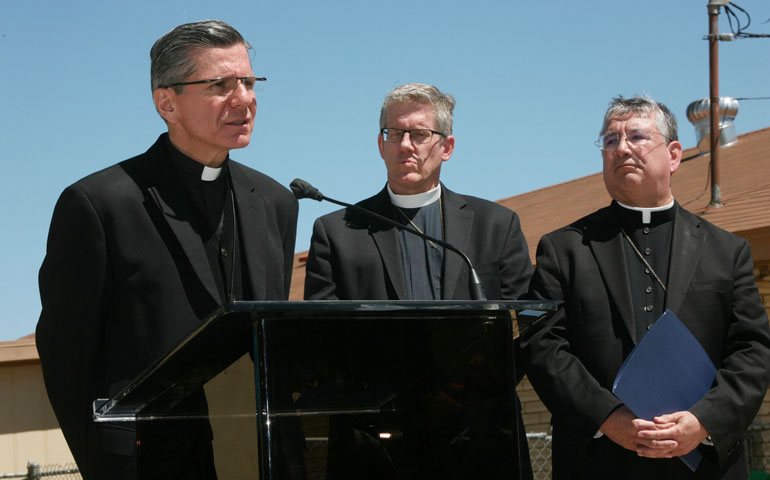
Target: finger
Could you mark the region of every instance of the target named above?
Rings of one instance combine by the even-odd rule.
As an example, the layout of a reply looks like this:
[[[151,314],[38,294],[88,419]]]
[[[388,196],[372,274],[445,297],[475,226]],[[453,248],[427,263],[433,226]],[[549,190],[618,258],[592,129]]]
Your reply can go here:
[[[633,427],[639,430],[655,429],[656,428],[656,424],[657,423],[646,420],[639,419],[635,419],[631,422],[633,426]]]
[[[653,418],[653,422],[661,424],[666,423],[678,423],[682,416],[680,412],[673,412],[675,413],[661,415]]]
[[[653,439],[638,439],[636,443],[636,449],[647,449],[659,451],[660,450],[669,450],[673,449],[678,448],[679,444],[677,441],[669,438],[661,440]]]
[[[666,427],[661,426],[657,428],[651,429],[640,430],[637,434],[638,437],[648,439],[662,440],[671,438],[676,435],[675,424],[666,424]]]
[[[666,441],[662,442],[656,442],[651,445],[645,445],[641,444],[637,446],[637,455],[652,458],[670,458],[673,452],[678,446],[677,442],[673,441]]]

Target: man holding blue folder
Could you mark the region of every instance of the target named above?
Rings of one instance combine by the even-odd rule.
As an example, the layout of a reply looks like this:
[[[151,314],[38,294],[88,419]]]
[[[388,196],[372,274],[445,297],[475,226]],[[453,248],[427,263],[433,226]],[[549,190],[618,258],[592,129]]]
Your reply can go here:
[[[602,153],[604,179],[612,204],[542,238],[537,248],[537,267],[530,286],[531,296],[564,301],[564,310],[527,340],[526,349],[530,357],[529,378],[553,416],[553,479],[567,478],[744,479],[748,477],[741,438],[757,413],[770,381],[770,327],[754,280],[752,259],[748,242],[690,213],[673,200],[670,177],[678,169],[682,155],[675,118],[664,105],[646,97],[617,98],[610,102],[597,144]],[[681,411],[663,412],[652,420],[639,419],[612,392],[613,381],[627,356],[665,309],[670,309],[699,342],[716,368],[716,376],[708,392],[697,403]],[[676,458],[698,449],[704,457],[694,472]],[[682,348],[681,356],[688,358],[687,349]]]

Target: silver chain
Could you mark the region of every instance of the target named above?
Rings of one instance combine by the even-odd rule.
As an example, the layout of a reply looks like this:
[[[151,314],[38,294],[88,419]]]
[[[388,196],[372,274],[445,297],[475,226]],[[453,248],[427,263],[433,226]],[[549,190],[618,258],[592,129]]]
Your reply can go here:
[[[421,234],[426,235],[406,214],[399,206],[395,205],[394,206],[401,214],[411,225],[411,226]],[[443,228],[443,208],[441,199],[439,196],[439,207],[441,220],[442,234],[442,239],[444,235]],[[430,240],[424,239],[429,243],[432,248],[437,248],[436,244]]]
[[[666,291],[666,287],[658,275],[653,268],[647,261],[642,254],[638,249],[628,234],[621,228],[622,233],[635,252],[649,270],[660,285],[665,293]]]

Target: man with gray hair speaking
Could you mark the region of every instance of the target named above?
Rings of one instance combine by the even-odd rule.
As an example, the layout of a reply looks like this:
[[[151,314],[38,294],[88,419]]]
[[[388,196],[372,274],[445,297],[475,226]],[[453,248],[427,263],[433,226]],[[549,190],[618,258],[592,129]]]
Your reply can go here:
[[[537,250],[536,268],[530,287],[532,297],[564,301],[564,309],[525,343],[530,357],[528,377],[553,416],[553,479],[612,478],[637,479],[746,479],[748,475],[741,438],[759,409],[770,379],[770,327],[754,279],[752,259],[748,242],[683,209],[672,196],[671,179],[683,157],[674,116],[664,105],[646,97],[614,98],[606,113],[597,145],[601,151],[605,186],[613,200],[610,205],[542,237]],[[638,419],[612,391],[613,383],[625,359],[666,309],[670,309],[698,341],[716,368],[716,376],[704,396],[689,408],[660,414],[652,419]],[[698,449],[703,458],[694,472],[678,458]],[[693,370],[682,348],[677,359]],[[652,381],[638,387],[648,392]]]
[[[451,126],[455,99],[432,85],[408,84],[396,88],[387,95],[381,110],[378,145],[387,173],[387,183],[377,195],[361,201],[358,205],[456,247],[467,254],[475,267],[487,297],[492,300],[516,299],[526,291],[532,268],[525,239],[516,213],[496,203],[450,191],[439,180],[442,165],[450,159],[456,145]],[[431,242],[361,214],[354,209],[343,209],[317,219],[314,226],[305,279],[305,299],[373,300],[463,300],[472,298],[469,283],[469,270],[461,257]],[[464,474],[452,467],[452,461],[465,462],[457,457],[447,459],[447,452],[435,452],[433,460],[425,460],[419,478],[460,478]],[[495,463],[491,449],[481,449],[480,455],[464,463],[464,467],[475,472],[473,478],[488,478],[480,471],[504,467]],[[521,474],[509,478],[532,478],[525,434],[519,413],[517,418],[519,438],[506,439],[520,445]],[[345,478],[364,478],[359,475]]]
[[[249,145],[257,106],[255,92],[267,79],[255,77],[249,55],[250,46],[236,29],[221,21],[209,20],[181,25],[161,37],[150,50],[153,104],[169,128],[146,152],[80,180],[63,191],[53,213],[46,254],[39,276],[42,305],[36,336],[47,392],[61,428],[85,480],[152,478],[216,479],[208,421],[142,422],[135,429],[129,424],[92,423],[92,400],[111,397],[197,328],[214,309],[230,300],[286,300],[290,289],[298,204],[291,193],[269,177],[230,159],[229,151]],[[202,389],[183,401],[178,410],[206,412],[206,400]],[[235,347],[246,351],[249,342]]]

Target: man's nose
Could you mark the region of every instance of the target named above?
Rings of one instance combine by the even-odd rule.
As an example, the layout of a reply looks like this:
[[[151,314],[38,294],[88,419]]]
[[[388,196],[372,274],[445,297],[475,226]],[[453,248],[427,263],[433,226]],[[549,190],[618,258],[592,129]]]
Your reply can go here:
[[[408,151],[412,151],[414,150],[414,146],[411,139],[411,133],[409,132],[404,132],[400,144],[400,148],[403,150]]]
[[[239,81],[231,94],[230,99],[231,105],[245,105],[256,104],[256,96],[253,90],[248,89],[243,83]]]
[[[616,153],[620,155],[632,155],[631,145],[628,141],[628,136],[623,135],[618,138],[618,144],[616,149]]]

